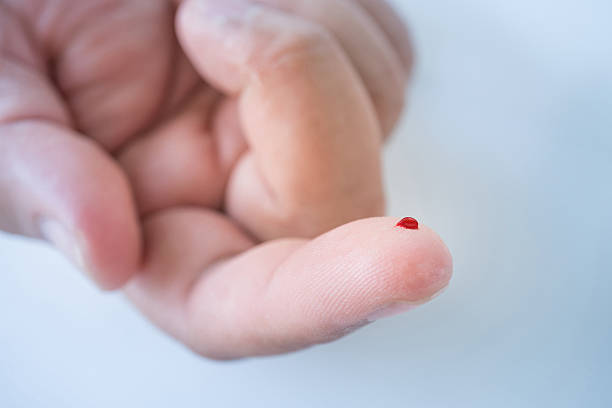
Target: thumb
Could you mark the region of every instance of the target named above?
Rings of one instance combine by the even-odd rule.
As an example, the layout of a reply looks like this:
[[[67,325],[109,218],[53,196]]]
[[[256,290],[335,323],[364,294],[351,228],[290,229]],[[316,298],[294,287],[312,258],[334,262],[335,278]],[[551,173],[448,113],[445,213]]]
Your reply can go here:
[[[92,142],[69,130],[53,123],[39,120],[24,120],[0,125],[0,229],[22,235],[42,238],[53,244],[104,289],[114,289],[125,283],[138,266],[141,246],[135,210],[126,179],[114,162]]]

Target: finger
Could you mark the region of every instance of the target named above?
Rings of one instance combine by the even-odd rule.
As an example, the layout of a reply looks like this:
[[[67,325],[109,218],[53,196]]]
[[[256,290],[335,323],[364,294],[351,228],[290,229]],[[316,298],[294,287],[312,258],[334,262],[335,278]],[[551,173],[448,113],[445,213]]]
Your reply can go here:
[[[181,111],[151,132],[138,138],[118,154],[117,158],[129,179],[141,215],[177,205],[199,205],[215,208],[221,203],[221,179],[217,161],[214,140],[205,133],[206,116],[214,104],[215,96],[211,91],[197,96]]]
[[[246,148],[237,119],[237,102],[231,99],[221,99],[215,90],[209,89],[198,92],[188,104],[176,115],[168,120],[152,132],[141,137],[132,143],[118,155],[118,159],[129,178],[141,215],[175,206],[195,205],[210,208],[221,208],[229,175],[237,159]]]
[[[229,220],[211,212],[184,210],[164,213],[149,221],[145,230],[152,249],[144,270],[127,288],[128,295],[152,320],[202,355],[215,358],[233,358],[281,353],[336,339],[369,322],[399,308],[420,304],[430,299],[448,284],[452,268],[450,254],[439,238],[425,226],[413,231],[394,227],[394,220],[387,218],[373,218],[354,222],[338,228],[311,241],[296,239],[273,241],[242,252],[253,245]],[[205,232],[212,229],[219,232],[213,237]],[[173,237],[187,237],[178,244]]]
[[[140,244],[134,208],[126,181],[116,165],[92,143],[68,129],[68,115],[57,94],[43,74],[39,61],[26,42],[19,43],[27,34],[16,24],[17,18],[0,22],[0,30],[4,30],[0,36],[0,47],[4,52],[0,58],[0,88],[3,92],[0,101],[0,229],[13,233],[34,237],[44,237],[53,243],[76,263],[91,274],[94,280],[103,288],[114,288],[124,283],[138,266],[140,251]],[[7,38],[13,39],[8,43],[1,42]],[[6,17],[0,13],[0,21]]]
[[[319,24],[333,34],[356,68],[368,91],[376,110],[385,136],[390,134],[402,111],[407,77],[399,55],[385,34],[374,19],[358,4],[353,1],[336,0],[257,0],[255,1],[283,9]]]
[[[297,234],[309,237],[347,221],[382,212],[383,199],[379,157],[380,133],[373,109],[362,83],[338,44],[320,27],[274,9],[241,1],[229,2],[192,0],[182,4],[177,17],[177,28],[180,39],[189,57],[206,80],[224,92],[239,97],[241,122],[252,153],[244,156],[237,165],[228,186],[226,205],[227,211],[257,236],[264,239]]]
[[[410,36],[405,24],[387,1],[383,0],[353,0],[360,4],[363,8],[376,22],[379,28],[384,32],[399,56],[403,64],[404,72],[408,75],[411,73],[414,61],[414,55],[412,46],[410,40]]]
[[[121,286],[137,268],[140,254],[140,244],[136,216],[126,180],[117,167],[92,143],[57,125],[37,120],[26,120],[0,126],[0,192],[0,227],[9,232],[47,239],[92,277],[102,288],[111,289]]]

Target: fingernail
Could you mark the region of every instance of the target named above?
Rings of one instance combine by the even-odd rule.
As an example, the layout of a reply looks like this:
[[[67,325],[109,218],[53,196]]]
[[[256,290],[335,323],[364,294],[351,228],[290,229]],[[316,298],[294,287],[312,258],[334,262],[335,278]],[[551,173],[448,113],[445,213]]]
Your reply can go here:
[[[425,299],[418,301],[399,301],[393,302],[379,309],[368,316],[367,320],[370,322],[394,316],[409,311],[429,302],[440,295],[445,291],[447,287],[444,287],[433,295]]]
[[[74,235],[59,222],[53,219],[43,218],[39,224],[40,232],[43,238],[53,245],[57,249],[63,253],[75,266],[87,273],[87,272],[82,249],[80,244]]]
[[[194,38],[203,38],[215,45],[203,51],[197,48],[197,45],[193,45],[193,52],[209,52],[213,54],[221,49],[228,53],[233,61],[241,66],[245,64],[251,55],[251,50],[255,43],[251,32],[257,24],[256,22],[262,14],[266,7],[253,0],[195,0],[186,3],[186,7],[182,8],[179,15],[180,22],[179,26],[184,28],[179,31],[179,35],[187,36],[183,38],[188,44],[192,44]]]
[[[213,24],[219,26],[226,26],[235,24],[240,20],[244,19],[248,13],[255,5],[249,1],[241,0],[200,0],[196,2],[198,12],[200,13],[200,17],[205,17],[206,21],[202,24]]]

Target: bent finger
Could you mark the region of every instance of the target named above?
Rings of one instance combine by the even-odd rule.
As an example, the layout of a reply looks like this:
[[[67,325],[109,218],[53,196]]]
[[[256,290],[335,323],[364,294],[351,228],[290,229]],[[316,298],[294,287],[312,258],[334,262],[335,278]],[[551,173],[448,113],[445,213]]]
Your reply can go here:
[[[238,164],[228,187],[226,207],[228,212],[261,239],[289,236],[312,236],[351,220],[382,213],[383,197],[379,154],[381,141],[380,131],[373,108],[364,86],[341,47],[323,27],[270,7],[239,0],[228,2],[209,0],[191,0],[181,4],[177,18],[179,38],[192,62],[208,82],[227,94],[240,96],[240,120],[252,154],[245,155]]]
[[[376,22],[378,26],[384,32],[399,56],[402,62],[405,74],[408,76],[412,71],[414,60],[414,53],[410,39],[410,35],[408,30],[401,18],[387,1],[383,0],[352,0],[360,4],[363,8]]]
[[[0,227],[9,232],[46,239],[68,256],[77,266],[87,272],[97,284],[106,289],[114,289],[126,282],[138,266],[140,251],[140,239],[135,210],[126,180],[116,165],[91,142],[57,125],[34,120],[0,125],[0,192]]]

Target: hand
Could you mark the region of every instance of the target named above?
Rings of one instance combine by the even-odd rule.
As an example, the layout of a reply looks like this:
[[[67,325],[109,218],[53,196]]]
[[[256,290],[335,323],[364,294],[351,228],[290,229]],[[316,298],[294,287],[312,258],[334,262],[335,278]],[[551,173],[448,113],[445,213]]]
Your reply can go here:
[[[410,65],[410,52],[401,23],[384,2],[373,0],[263,0],[257,1],[187,0],[177,5],[162,0],[144,2],[3,0],[0,15],[0,227],[9,232],[48,239],[105,289],[124,287],[129,298],[156,324],[201,354],[218,359],[285,352],[332,340],[399,306],[422,303],[448,284],[452,268],[450,256],[442,241],[426,226],[414,232],[394,227],[392,218],[369,218],[326,231],[356,219],[380,215],[384,208],[380,164],[380,146],[399,116]]]

